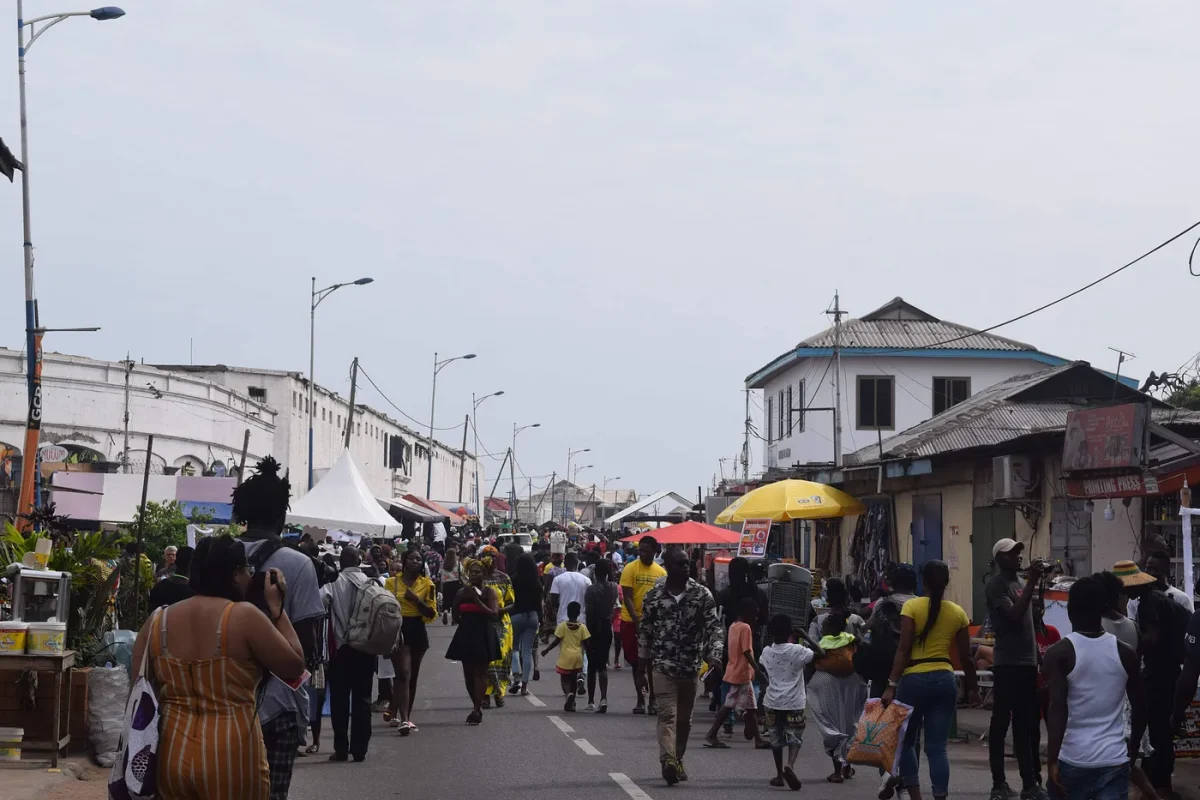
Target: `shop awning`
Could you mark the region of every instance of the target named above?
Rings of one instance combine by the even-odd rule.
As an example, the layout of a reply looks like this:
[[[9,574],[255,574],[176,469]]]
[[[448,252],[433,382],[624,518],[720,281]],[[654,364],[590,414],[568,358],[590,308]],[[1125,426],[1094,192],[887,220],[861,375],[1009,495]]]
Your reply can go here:
[[[449,519],[452,526],[465,524],[465,518],[455,513],[434,501],[410,493],[403,496],[404,499],[438,513],[441,517]]]
[[[394,498],[388,499],[376,498],[381,506],[393,516],[399,519],[422,523],[427,522],[434,523],[443,521],[445,517],[424,507],[403,498]]]
[[[653,536],[660,545],[685,545],[718,544],[737,545],[740,540],[740,533],[694,521],[686,521],[662,529],[645,531],[622,539],[623,542],[636,542],[646,536]]]

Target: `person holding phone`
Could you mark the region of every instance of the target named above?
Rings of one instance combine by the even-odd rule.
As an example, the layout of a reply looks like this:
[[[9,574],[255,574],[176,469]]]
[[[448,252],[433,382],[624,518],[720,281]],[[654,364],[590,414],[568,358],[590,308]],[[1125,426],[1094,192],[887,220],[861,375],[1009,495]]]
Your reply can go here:
[[[305,677],[303,650],[285,610],[286,582],[281,572],[271,569],[264,590],[267,614],[243,600],[251,579],[244,544],[228,535],[202,538],[193,558],[189,583],[196,596],[155,611],[141,629],[134,646],[133,674],[139,674],[143,660],[150,658],[149,671],[159,691],[162,731],[156,760],[160,799],[237,797],[246,800],[267,800],[271,792],[271,774],[256,706],[256,692],[264,670],[293,685]],[[242,755],[230,761],[230,753]]]

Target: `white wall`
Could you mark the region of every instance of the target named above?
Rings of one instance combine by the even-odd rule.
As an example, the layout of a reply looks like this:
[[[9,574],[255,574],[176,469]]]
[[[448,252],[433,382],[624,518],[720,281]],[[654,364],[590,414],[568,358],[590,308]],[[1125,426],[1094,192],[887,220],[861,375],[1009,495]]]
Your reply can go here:
[[[207,466],[220,459],[227,467],[237,465],[247,428],[251,432],[249,454],[255,458],[271,452],[275,433],[275,412],[238,393],[196,377],[166,374],[152,367],[136,365],[130,376],[130,447],[132,459],[143,461],[148,435],[153,433],[155,461],[161,459],[170,467],[190,456]],[[125,368],[120,362],[108,362],[48,353],[43,356],[42,383],[43,420],[41,442],[74,443],[95,450],[111,463],[122,460]],[[19,451],[23,449],[27,410],[26,361],[22,352],[0,349],[0,441]]]
[[[411,493],[425,497],[429,460],[424,456],[426,436],[374,410],[363,411],[357,402],[355,430],[351,438],[351,453],[369,487],[380,497],[391,497]],[[308,388],[306,381],[291,373],[223,367],[206,368],[190,368],[188,374],[202,376],[248,395],[252,387],[265,390],[267,404],[278,411],[273,455],[290,470],[294,498],[307,492],[308,419],[304,411]],[[477,472],[482,485],[480,497],[485,498],[491,487],[482,467],[468,454],[465,466],[457,448],[463,443],[461,438],[448,446],[438,441],[434,451],[431,499],[446,504],[458,504],[460,496],[460,469],[462,473],[461,502],[471,503],[473,482]],[[349,401],[317,385],[314,390],[314,479],[318,481],[342,454]],[[385,460],[385,436],[401,438],[411,446],[412,456],[401,470],[387,466]],[[449,431],[451,435],[461,436],[461,432]]]
[[[1022,358],[943,358],[888,356],[842,356],[842,450],[844,455],[908,428],[933,417],[933,377],[970,377],[972,394],[1011,377],[1048,369],[1044,363]],[[797,463],[829,463],[833,461],[833,413],[812,411],[806,415],[804,431],[780,438],[776,429],[776,441],[763,444],[764,466],[785,468]],[[767,383],[762,396],[764,421],[759,433],[766,439],[768,428],[765,418],[768,396],[778,403],[780,390],[793,386],[793,407],[833,407],[835,403],[831,368],[826,372],[830,358],[815,358],[799,361]],[[881,431],[857,429],[857,378],[861,376],[889,375],[895,378],[895,429]],[[806,395],[802,404],[797,392],[800,380],[805,382]],[[778,429],[778,410],[774,413]]]

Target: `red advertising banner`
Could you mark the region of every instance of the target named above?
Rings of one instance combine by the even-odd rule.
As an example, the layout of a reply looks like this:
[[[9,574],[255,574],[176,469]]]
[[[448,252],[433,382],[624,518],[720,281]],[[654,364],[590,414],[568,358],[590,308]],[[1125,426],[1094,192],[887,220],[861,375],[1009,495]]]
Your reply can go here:
[[[770,530],[772,522],[770,519],[751,519],[744,521],[738,551],[738,556],[745,557],[763,558],[766,556]]]
[[[1063,455],[1063,467],[1065,471],[1129,469],[1143,467],[1145,459],[1144,447],[1146,424],[1146,406],[1139,404],[1124,405],[1068,412]]]

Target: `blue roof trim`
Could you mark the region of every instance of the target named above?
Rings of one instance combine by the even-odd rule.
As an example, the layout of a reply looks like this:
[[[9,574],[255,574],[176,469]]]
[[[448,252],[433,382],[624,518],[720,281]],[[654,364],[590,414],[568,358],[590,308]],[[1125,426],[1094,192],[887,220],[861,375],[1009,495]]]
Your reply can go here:
[[[1061,366],[1070,362],[1066,359],[1039,351],[952,349],[875,348],[848,347],[840,349],[842,357],[868,356],[882,356],[902,358],[918,357],[923,358],[961,358],[1019,360],[1028,360],[1042,363],[1052,367]],[[833,348],[820,348],[802,347],[780,357],[749,377],[745,383],[753,389],[769,375],[794,362],[808,358],[828,358],[833,356]],[[1119,379],[1122,384],[1135,389],[1139,386],[1138,379],[1122,375]],[[1116,374],[1103,370],[1097,370],[1114,379]]]

